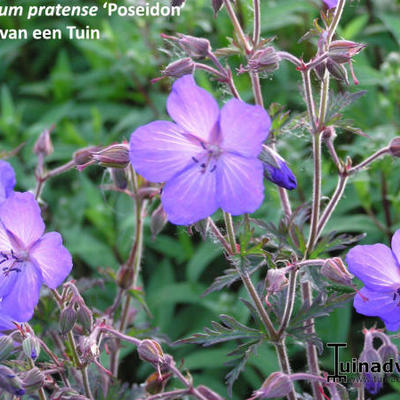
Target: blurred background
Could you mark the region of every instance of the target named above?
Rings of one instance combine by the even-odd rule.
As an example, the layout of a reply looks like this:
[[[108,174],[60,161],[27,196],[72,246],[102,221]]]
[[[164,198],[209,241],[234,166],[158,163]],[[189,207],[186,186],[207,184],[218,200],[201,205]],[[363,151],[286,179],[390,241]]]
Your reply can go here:
[[[48,18],[0,17],[0,28],[59,28],[65,31],[65,25],[89,26],[102,30],[102,41],[34,41],[0,40],[0,152],[9,151],[24,143],[22,150],[10,160],[16,171],[19,190],[31,190],[35,185],[34,171],[37,160],[32,151],[34,142],[43,129],[56,125],[52,136],[55,152],[47,159],[49,168],[68,162],[77,149],[91,145],[104,145],[127,140],[134,129],[153,120],[166,118],[165,103],[172,82],[166,79],[152,85],[151,79],[160,76],[160,69],[181,56],[160,38],[161,33],[173,34],[177,32],[209,38],[214,50],[228,45],[228,37],[232,35],[231,23],[223,9],[215,20],[210,0],[188,0],[179,18],[149,17]],[[221,314],[228,314],[245,323],[250,319],[249,311],[237,298],[248,296],[239,285],[201,298],[202,293],[227,266],[219,250],[210,240],[202,241],[198,234],[191,238],[186,229],[169,225],[153,240],[146,219],[145,248],[141,282],[147,307],[136,302],[137,313],[135,327],[129,333],[146,332],[158,327],[158,333],[171,342],[200,331]],[[134,224],[131,201],[125,195],[106,192],[101,188],[111,180],[107,171],[95,166],[81,172],[71,171],[49,182],[42,193],[48,229],[61,232],[74,258],[73,276],[86,288],[84,295],[89,306],[102,311],[111,304],[116,293],[112,280],[129,251]],[[332,87],[336,93],[368,91],[342,113],[350,126],[358,128],[368,136],[363,136],[347,131],[339,131],[336,141],[339,157],[350,155],[357,163],[400,134],[400,2],[393,0],[363,0],[350,2],[337,33],[346,39],[366,43],[367,47],[356,59],[354,67],[360,83],[358,87],[333,80]],[[326,230],[356,234],[367,233],[362,243],[389,242],[390,235],[400,227],[400,160],[386,157],[351,179],[344,196]],[[262,0],[262,34],[264,38],[276,36],[274,46],[308,60],[315,52],[316,38],[297,43],[319,15],[322,5],[319,0]],[[232,346],[228,344],[208,348],[192,345],[175,346],[167,349],[192,372],[196,383],[203,383],[227,397],[224,377],[231,369],[225,365]],[[311,199],[312,168],[309,134],[298,126],[282,130],[278,143],[279,151],[296,174],[299,186],[289,195],[295,207]],[[362,346],[361,327],[372,325],[376,319],[356,316],[350,303],[328,317],[317,320],[317,329],[324,343],[332,341],[349,343],[342,359],[358,356]],[[301,96],[299,74],[291,64],[282,61],[279,70],[262,81],[265,104],[278,103],[286,107],[293,119],[306,109]],[[278,368],[273,348],[262,346],[250,359],[234,388],[234,399],[243,399],[261,384],[267,375]],[[152,371],[148,365],[139,361],[133,348],[126,346],[120,375],[125,383],[143,382]],[[276,224],[281,216],[277,187],[267,182],[265,204],[256,212],[256,217]],[[337,181],[335,169],[325,148],[323,168],[323,195],[330,196]],[[42,300],[32,326],[40,333],[50,329],[48,321],[53,311],[50,303]],[[196,72],[197,82],[213,93],[222,105],[230,96],[202,72]],[[290,355],[295,370],[306,369],[302,345],[290,341]],[[248,31],[252,28],[250,0],[236,0],[241,20]],[[246,101],[253,102],[248,76],[235,77],[239,92]],[[385,400],[399,399],[400,383],[390,383],[378,398]],[[322,357],[322,369],[331,370],[333,366],[331,351],[325,350]],[[54,4],[50,1],[20,0],[18,4]],[[233,70],[245,61],[238,58],[229,61]],[[89,3],[72,0],[68,5]]]

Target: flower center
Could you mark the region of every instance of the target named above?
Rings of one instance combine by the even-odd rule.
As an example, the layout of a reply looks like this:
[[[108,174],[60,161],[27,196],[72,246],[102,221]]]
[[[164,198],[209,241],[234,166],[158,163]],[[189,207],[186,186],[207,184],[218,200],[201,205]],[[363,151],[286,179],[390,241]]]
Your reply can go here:
[[[9,251],[0,252],[0,265],[2,269],[3,275],[7,276],[12,272],[21,272],[20,264],[24,262],[29,258],[29,254],[27,251],[23,250],[16,252],[12,249]]]
[[[202,173],[210,172],[211,173],[215,171],[217,167],[217,161],[219,157],[223,152],[221,148],[217,145],[213,144],[208,144],[200,141],[201,147],[205,150],[201,154],[196,157],[194,155],[192,158],[193,162],[198,163]]]

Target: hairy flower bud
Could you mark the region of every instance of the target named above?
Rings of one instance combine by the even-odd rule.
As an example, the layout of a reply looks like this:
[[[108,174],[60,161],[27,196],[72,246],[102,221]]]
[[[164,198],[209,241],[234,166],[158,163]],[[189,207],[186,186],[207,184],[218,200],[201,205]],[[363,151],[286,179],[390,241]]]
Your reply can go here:
[[[144,339],[139,345],[137,349],[139,358],[150,363],[154,365],[158,365],[162,362],[164,358],[164,354],[161,347],[159,343],[151,339]]]
[[[330,59],[327,60],[326,66],[329,72],[335,79],[343,81],[348,85],[349,85],[348,75],[347,72],[346,68],[342,65]]]
[[[264,48],[256,51],[253,55],[248,62],[248,69],[252,71],[261,72],[271,73],[279,68],[280,58],[273,47],[271,46]]]
[[[154,372],[146,379],[145,384],[145,389],[147,393],[154,395],[164,391],[166,385],[170,376],[172,375],[168,374],[162,374],[161,375],[159,371],[155,371],[157,372]]]
[[[11,336],[7,336],[5,335],[0,337],[0,361],[6,360],[11,353],[14,349],[14,342]]]
[[[53,153],[54,149],[51,140],[50,136],[51,132],[51,129],[45,129],[40,135],[36,142],[35,143],[34,148],[34,152],[37,156],[41,155],[45,157],[48,156]]]
[[[25,389],[24,391],[22,381],[9,367],[3,366],[5,365],[0,365],[0,388],[7,392],[17,396],[21,396],[25,394]]]
[[[81,166],[86,164],[92,161],[92,154],[97,151],[100,150],[100,146],[88,146],[90,147],[83,148],[77,151],[73,154],[73,160],[76,166]]]
[[[72,305],[71,305],[62,310],[62,311],[60,315],[59,324],[60,333],[65,334],[72,330],[77,320],[77,314]]]
[[[93,320],[93,315],[90,309],[84,304],[80,304],[78,310],[76,314],[78,322],[80,323],[85,331],[90,332],[92,328]]]
[[[281,372],[274,372],[266,379],[260,389],[254,392],[253,398],[263,398],[261,399],[270,398],[278,398],[285,397],[289,392],[293,390],[293,384],[289,376]]]
[[[390,343],[384,344],[379,347],[378,352],[381,358],[384,363],[390,361],[390,360],[397,361],[398,361],[399,357],[399,353],[397,348],[394,344]]]
[[[128,181],[126,171],[126,169],[120,168],[109,168],[111,176],[113,182],[117,188],[122,190],[126,189],[128,185]]]
[[[211,47],[210,43],[208,39],[200,38],[195,37],[190,35],[178,34],[179,40],[178,38],[178,43],[180,46],[186,53],[190,57],[196,59],[205,58],[209,55],[211,51]]]
[[[22,347],[25,354],[29,359],[36,360],[40,353],[40,343],[38,339],[34,336],[30,335],[28,337],[23,340]]]
[[[133,268],[127,267],[129,266],[122,265],[119,270],[117,274],[117,279],[116,277],[117,284],[120,288],[125,290],[131,288],[133,281],[134,273]]]
[[[114,144],[96,152],[92,152],[92,159],[101,165],[106,167],[119,168],[125,168],[129,163],[129,149],[128,145],[124,144]]]
[[[331,43],[328,50],[328,57],[337,63],[342,64],[350,61],[353,56],[357,54],[366,47],[366,45],[350,41],[344,40],[336,40]]]
[[[192,74],[193,73],[195,68],[195,64],[191,58],[187,57],[187,58],[180,59],[171,63],[163,70],[162,71],[162,76],[166,76],[171,77],[178,78],[188,74]]]
[[[23,387],[27,393],[32,393],[43,387],[45,381],[45,377],[37,367],[34,367],[26,373],[22,382]]]
[[[222,398],[221,396],[210,389],[208,387],[201,385],[202,386],[198,386],[197,389],[202,395],[206,400],[223,400],[223,396]]]
[[[338,256],[333,258],[327,259],[321,268],[320,272],[324,276],[332,281],[343,285],[350,286],[354,277],[348,270],[342,260]]]
[[[168,221],[167,215],[161,203],[160,204],[153,212],[151,218],[151,222],[150,226],[153,239],[160,233]]]
[[[396,137],[390,142],[389,147],[389,152],[392,156],[396,157],[400,157],[400,137]]]

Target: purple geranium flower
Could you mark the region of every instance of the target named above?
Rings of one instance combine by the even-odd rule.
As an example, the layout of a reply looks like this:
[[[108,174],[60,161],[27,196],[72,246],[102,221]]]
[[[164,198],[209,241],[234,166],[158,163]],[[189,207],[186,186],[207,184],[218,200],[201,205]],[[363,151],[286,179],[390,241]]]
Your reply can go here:
[[[323,0],[326,5],[330,8],[335,8],[337,6],[338,0]]]
[[[39,206],[31,193],[20,193],[14,192],[0,205],[0,289],[1,307],[0,312],[4,313],[14,320],[24,322],[29,320],[39,299],[40,288],[43,282],[50,288],[55,289],[67,276],[70,272],[72,267],[72,259],[70,254],[62,244],[61,234],[54,232],[43,234],[45,227],[41,215]]]
[[[10,164],[6,161],[0,160],[0,204],[11,194],[13,190],[16,183],[16,180],[14,171]]]
[[[156,121],[138,128],[131,136],[130,145],[130,159],[136,171],[146,179],[152,182],[166,182],[161,197],[164,209],[172,223],[183,225],[191,224],[211,215],[219,208],[234,215],[253,212],[261,205],[264,195],[262,162],[257,158],[262,149],[262,144],[268,135],[271,122],[269,116],[262,107],[249,105],[236,99],[229,100],[220,111],[217,102],[207,91],[197,86],[192,75],[186,75],[175,82],[167,102],[168,113],[175,122],[163,121]]]
[[[359,278],[365,285],[355,297],[354,302],[354,307],[358,313],[369,316],[377,316],[383,320],[388,330],[393,331],[399,329],[400,325],[400,230],[397,230],[392,239],[392,249],[383,244],[365,245],[359,245],[350,250],[346,258],[349,269],[349,271]]]

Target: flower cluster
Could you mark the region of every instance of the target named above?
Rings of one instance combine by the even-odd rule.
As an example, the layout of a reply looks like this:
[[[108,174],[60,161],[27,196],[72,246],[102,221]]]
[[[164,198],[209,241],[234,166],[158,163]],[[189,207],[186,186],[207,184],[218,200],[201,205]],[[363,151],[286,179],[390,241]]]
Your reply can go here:
[[[49,288],[54,289],[65,279],[72,269],[72,258],[67,249],[63,246],[61,235],[56,232],[44,233],[45,227],[39,206],[33,195],[28,192],[23,193],[13,192],[15,181],[15,176],[11,166],[5,162],[1,162],[0,166],[1,170],[0,193],[4,194],[0,207],[0,263],[1,267],[0,280],[0,330],[8,329],[13,326],[11,321],[25,322],[31,319],[35,307],[39,301],[40,289],[44,281]]]

